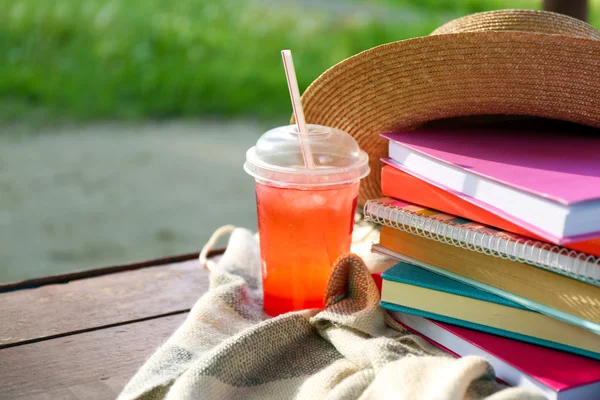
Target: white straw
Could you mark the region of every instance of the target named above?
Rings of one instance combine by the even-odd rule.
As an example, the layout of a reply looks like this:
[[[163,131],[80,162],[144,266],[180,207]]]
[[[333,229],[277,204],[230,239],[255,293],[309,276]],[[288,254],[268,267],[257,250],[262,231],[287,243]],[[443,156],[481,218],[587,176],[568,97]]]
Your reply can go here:
[[[299,138],[304,160],[305,166],[310,169],[314,168],[314,162],[311,150],[309,144],[303,140],[304,135],[308,135],[308,132],[300,99],[300,94],[293,62],[292,55],[290,50],[282,50],[282,56],[291,100]]]

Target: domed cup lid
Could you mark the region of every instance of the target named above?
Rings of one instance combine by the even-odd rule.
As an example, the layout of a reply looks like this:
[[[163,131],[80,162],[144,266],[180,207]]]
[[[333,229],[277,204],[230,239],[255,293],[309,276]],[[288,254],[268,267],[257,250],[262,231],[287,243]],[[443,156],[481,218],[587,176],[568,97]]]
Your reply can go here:
[[[310,148],[314,164],[313,169],[305,166],[303,153],[296,125],[283,126],[268,131],[259,138],[255,146],[249,149],[246,154],[245,171],[259,181],[277,186],[290,187],[318,187],[345,184],[359,180],[369,174],[368,155],[360,149],[353,137],[341,130],[324,126],[308,124],[308,134],[303,134],[302,139],[304,145]]]

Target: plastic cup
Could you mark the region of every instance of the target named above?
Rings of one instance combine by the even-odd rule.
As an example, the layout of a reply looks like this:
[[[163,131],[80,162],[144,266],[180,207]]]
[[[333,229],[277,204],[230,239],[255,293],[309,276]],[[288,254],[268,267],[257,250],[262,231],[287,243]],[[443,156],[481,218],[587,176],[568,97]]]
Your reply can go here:
[[[248,152],[244,169],[255,178],[256,197],[262,266],[264,308],[267,314],[274,316],[286,312],[310,308],[323,308],[325,291],[334,261],[342,254],[350,251],[360,179],[369,174],[368,157],[351,136],[340,130],[317,125],[308,125],[308,133],[303,136],[304,144],[310,146],[314,162],[313,168],[305,167],[296,125],[277,128],[266,132]]]

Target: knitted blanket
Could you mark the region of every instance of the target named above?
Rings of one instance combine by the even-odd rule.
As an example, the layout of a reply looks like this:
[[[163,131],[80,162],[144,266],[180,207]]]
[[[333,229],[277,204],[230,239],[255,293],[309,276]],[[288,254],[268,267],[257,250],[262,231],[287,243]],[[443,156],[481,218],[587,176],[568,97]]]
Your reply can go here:
[[[544,399],[541,395],[518,388],[506,388],[495,381],[493,370],[484,359],[476,357],[453,358],[419,337],[404,330],[379,307],[379,293],[369,271],[360,257],[350,254],[340,257],[336,262],[326,295],[325,310],[305,310],[270,318],[262,311],[262,301],[259,248],[256,238],[248,230],[236,229],[231,235],[227,250],[219,262],[211,268],[209,290],[197,302],[182,325],[145,363],[120,394],[119,399],[304,399],[483,399],[496,400],[519,399]]]

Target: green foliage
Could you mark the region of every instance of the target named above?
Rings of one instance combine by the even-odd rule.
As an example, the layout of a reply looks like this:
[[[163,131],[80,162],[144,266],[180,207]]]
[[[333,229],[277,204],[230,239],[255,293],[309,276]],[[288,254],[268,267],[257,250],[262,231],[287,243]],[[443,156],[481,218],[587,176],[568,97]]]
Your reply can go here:
[[[119,119],[194,116],[203,114],[277,116],[289,113],[290,107],[279,51],[287,47],[293,50],[301,90],[326,69],[348,56],[382,43],[427,34],[450,18],[481,7],[485,2],[474,0],[425,0],[415,6],[404,0],[381,0],[370,4],[402,15],[404,9],[411,10],[410,16],[397,21],[388,17],[366,17],[350,12],[325,12],[317,8],[301,9],[299,4],[266,0],[256,3],[244,0],[53,0],[0,0],[0,120],[20,119],[38,115],[48,118],[90,119],[111,118]],[[494,4],[513,4],[517,0],[493,0]]]
[[[415,7],[421,9],[432,9],[440,11],[452,12],[462,15],[490,10],[503,9],[540,9],[542,4],[542,0],[411,0],[381,0],[386,3],[404,7]]]
[[[29,109],[39,109],[45,115],[82,119],[190,116],[201,114],[252,114],[271,116],[289,112],[290,106],[279,51],[284,48],[293,49],[301,87],[305,87],[324,70],[344,58],[377,44],[428,33],[435,27],[431,24],[392,26],[354,18],[314,12],[301,19],[296,18],[299,10],[253,5],[243,1],[183,0],[174,1],[152,0],[59,0],[53,1],[20,0],[0,3],[0,117],[6,119],[22,117]]]

